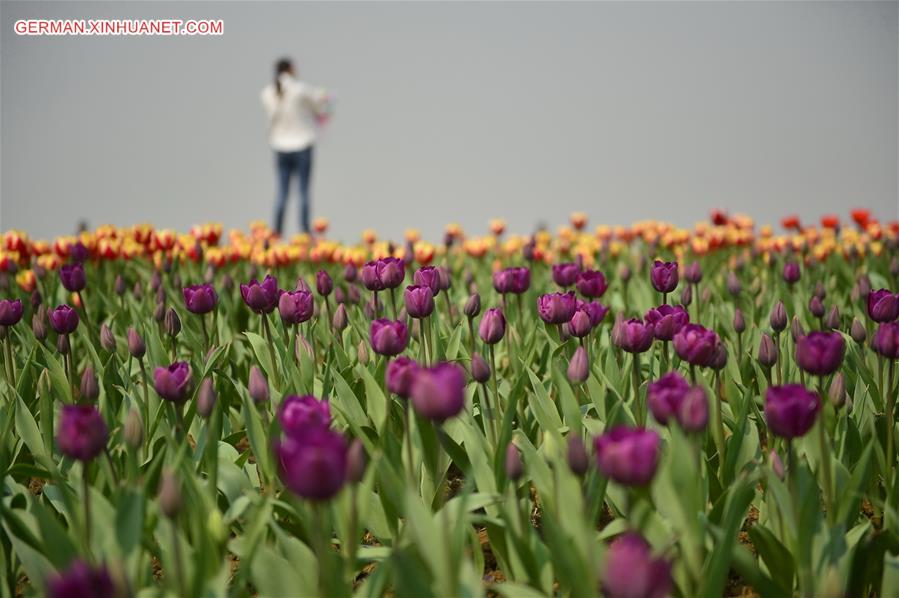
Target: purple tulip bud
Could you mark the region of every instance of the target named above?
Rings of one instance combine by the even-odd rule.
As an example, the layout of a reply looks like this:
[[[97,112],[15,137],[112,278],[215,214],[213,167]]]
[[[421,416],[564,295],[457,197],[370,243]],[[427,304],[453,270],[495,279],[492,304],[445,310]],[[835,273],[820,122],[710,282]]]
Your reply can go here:
[[[572,285],[576,282],[580,269],[576,263],[561,263],[552,265],[552,277],[555,283],[562,287],[568,287]]]
[[[68,355],[70,351],[70,342],[67,334],[62,334],[57,336],[57,348],[58,352],[62,355]]]
[[[742,285],[735,272],[731,271],[727,277],[726,283],[726,287],[728,291],[731,295],[735,297],[739,296],[742,290]]]
[[[437,269],[438,279],[438,283],[439,289],[444,291],[448,290],[451,286],[451,275],[449,270],[444,266],[438,266]]]
[[[213,412],[217,399],[217,395],[214,388],[214,384],[212,378],[206,378],[203,381],[198,392],[196,407],[197,414],[204,419],[208,418]]]
[[[585,311],[589,317],[591,326],[594,328],[600,325],[604,320],[610,308],[602,304],[598,301],[593,301],[587,302],[578,300],[576,303],[576,309],[579,311]]]
[[[530,269],[522,267],[514,267],[494,272],[493,277],[493,284],[496,291],[501,294],[524,294],[530,287]]]
[[[342,435],[327,428],[313,428],[306,431],[302,438],[287,437],[274,443],[274,452],[278,466],[279,476],[287,488],[299,496],[315,501],[325,501],[336,495],[345,483],[347,477],[348,455],[348,446]]]
[[[370,341],[372,349],[378,354],[390,357],[401,353],[406,347],[408,343],[408,329],[404,323],[400,321],[394,321],[386,319],[379,319],[373,321],[370,328]]]
[[[682,329],[689,321],[689,315],[685,308],[681,306],[673,306],[666,303],[661,306],[648,310],[643,319],[648,323],[653,325],[653,333],[656,339],[664,341],[669,341],[673,339],[674,335]]]
[[[673,342],[676,353],[683,360],[692,365],[699,366],[710,366],[720,343],[720,339],[716,333],[698,324],[687,324],[673,337]]]
[[[93,405],[77,405],[67,404],[62,406],[56,439],[60,451],[66,456],[84,462],[91,461],[105,449],[108,438],[108,429],[99,411]]]
[[[166,313],[164,321],[164,326],[166,334],[171,337],[177,337],[180,333],[182,329],[182,324],[180,318],[174,308],[170,308]]]
[[[778,349],[772,338],[768,334],[762,333],[760,342],[757,354],[757,358],[760,364],[766,367],[771,367],[777,362],[778,354]]]
[[[820,280],[816,282],[815,287],[813,294],[818,297],[823,301],[826,297],[826,291],[825,284]]]
[[[115,353],[116,349],[116,339],[113,333],[107,324],[101,324],[100,333],[100,344],[103,349],[110,353]]]
[[[505,472],[508,479],[513,482],[519,481],[523,475],[524,469],[520,452],[516,446],[510,442],[506,447],[505,460]]]
[[[86,284],[86,277],[83,265],[76,261],[75,263],[64,265],[60,268],[59,273],[60,279],[63,286],[67,291],[75,293],[79,292],[85,288]]]
[[[578,338],[586,337],[592,329],[592,324],[590,316],[586,309],[579,307],[575,312],[567,326],[570,334]]]
[[[76,598],[89,596],[95,598],[113,598],[119,594],[108,570],[104,565],[94,568],[86,562],[79,560],[75,560],[63,571],[52,575],[47,581],[47,590],[49,598]]]
[[[97,399],[99,395],[99,383],[92,367],[88,366],[85,369],[82,375],[80,383],[80,395],[83,400],[93,401]]]
[[[864,326],[858,318],[853,318],[850,330],[850,334],[853,339],[856,343],[861,344],[865,342],[867,336],[867,332]]]
[[[136,299],[141,300],[143,297],[143,286],[140,280],[136,280],[132,289],[132,294]]]
[[[711,299],[711,288],[707,286],[702,289],[700,298],[703,304],[708,303]]]
[[[154,370],[154,388],[161,398],[173,402],[180,403],[186,400],[189,396],[192,382],[190,365],[186,361],[174,362],[166,368],[158,367]]]
[[[301,291],[312,294],[312,290],[307,281],[301,276],[296,279],[294,291]]]
[[[151,276],[151,280],[150,287],[151,291],[155,293],[160,287],[161,289],[162,281],[161,275],[158,270],[154,270]]]
[[[874,335],[871,345],[874,350],[879,354],[888,359],[895,359],[899,358],[899,322],[886,322],[880,324]]]
[[[605,569],[603,577],[603,595],[609,598],[663,598],[669,594],[672,585],[671,564],[663,558],[653,559],[650,545],[637,532],[629,532],[614,539],[606,554]]]
[[[813,375],[822,376],[830,375],[839,369],[842,363],[845,352],[845,342],[841,334],[836,332],[813,332],[799,338],[796,343],[796,361],[798,366],[806,372]]]
[[[573,291],[566,293],[555,293],[543,295],[538,298],[538,312],[543,321],[549,324],[562,324],[568,322],[574,314],[576,307],[576,297]]]
[[[585,270],[578,273],[575,281],[576,289],[582,296],[590,298],[601,298],[607,289],[607,282],[603,273],[599,271]]]
[[[782,301],[778,301],[773,308],[769,319],[772,329],[777,332],[781,332],[786,329],[788,321],[785,307]]]
[[[845,378],[842,372],[835,375],[831,383],[828,393],[831,404],[837,409],[841,409],[846,402],[847,396]]]
[[[793,261],[789,261],[784,264],[783,271],[783,277],[784,281],[791,285],[797,282],[800,278],[801,273],[799,264]]]
[[[483,384],[489,380],[490,376],[490,368],[489,366],[479,353],[474,353],[472,356],[470,365],[472,378],[477,382]]]
[[[357,359],[358,363],[364,366],[368,364],[369,360],[369,354],[368,350],[367,345],[364,341],[360,341],[357,347]]]
[[[277,280],[270,275],[267,275],[261,284],[254,278],[247,284],[240,284],[241,295],[245,303],[250,309],[259,314],[264,314],[271,313],[278,304],[279,298]]]
[[[359,439],[354,439],[350,444],[347,455],[347,480],[353,484],[357,484],[361,482],[364,476],[367,460],[364,447],[362,443]]]
[[[572,433],[568,435],[567,444],[567,460],[569,467],[576,475],[581,476],[585,475],[589,466],[589,459],[585,445],[581,437],[577,434]]]
[[[681,292],[680,301],[683,306],[689,306],[692,302],[692,286],[687,285],[683,288]]]
[[[646,486],[651,482],[658,464],[660,449],[660,437],[655,431],[639,428],[615,427],[595,439],[596,458],[599,469],[604,476],[620,484],[630,486]]]
[[[880,289],[876,291],[870,291],[867,296],[867,308],[869,317],[876,322],[891,322],[899,316],[899,295],[894,294],[886,289]]]
[[[676,413],[676,419],[683,430],[689,433],[697,433],[704,430],[708,422],[708,398],[704,389],[702,386],[694,386],[688,390],[684,396]]]
[[[332,327],[336,330],[341,332],[348,327],[348,317],[345,306],[343,304],[339,304],[335,310],[332,319]]]
[[[817,318],[822,318],[825,312],[825,308],[823,303],[819,297],[813,295],[809,302],[809,310],[812,315]]]
[[[144,434],[144,427],[139,414],[136,408],[132,408],[127,414],[123,430],[123,438],[126,444],[133,449],[140,447],[143,442]]]
[[[765,415],[770,429],[773,434],[788,439],[800,437],[806,434],[814,424],[816,417],[821,405],[819,397],[802,386],[797,384],[769,387],[766,393]]]
[[[278,420],[283,431],[287,436],[302,439],[307,432],[312,429],[326,429],[330,427],[332,419],[328,400],[320,400],[313,396],[308,395],[304,396],[289,395],[281,401],[278,411]]]
[[[739,308],[736,308],[734,313],[733,324],[734,331],[740,334],[745,331],[746,325],[743,313]]]
[[[49,320],[52,327],[58,334],[70,334],[76,330],[79,323],[79,316],[76,310],[65,304],[57,306],[49,315]]]
[[[159,323],[164,321],[166,313],[165,304],[163,303],[157,303],[155,307],[153,317],[155,321]]]
[[[626,264],[622,264],[618,271],[618,276],[622,281],[623,283],[627,284],[632,276],[632,272],[630,268]]]
[[[470,319],[477,317],[480,313],[481,305],[479,293],[474,293],[467,299],[462,312]]]
[[[825,318],[824,323],[827,328],[831,330],[838,330],[840,327],[841,321],[839,309],[837,305],[833,305],[827,314]]]
[[[779,455],[773,448],[769,453],[768,457],[769,459],[769,464],[772,470],[778,478],[782,480],[785,478],[785,474],[784,465]]]
[[[378,260],[376,265],[377,275],[385,289],[391,289],[401,286],[405,278],[405,261],[401,259],[392,257],[386,257]]]
[[[388,365],[385,374],[385,382],[387,390],[392,393],[403,399],[408,399],[410,395],[412,382],[419,368],[417,362],[405,356],[401,356],[392,360]]]
[[[702,271],[699,262],[694,262],[685,267],[685,278],[689,284],[696,284],[700,282],[702,278]]]
[[[47,333],[47,327],[44,318],[41,318],[38,314],[34,314],[32,318],[32,330],[33,334],[38,341],[42,341],[46,339]]]
[[[653,286],[659,293],[669,293],[675,290],[679,282],[678,271],[678,264],[675,262],[664,262],[655,260],[651,269],[650,278]]]
[[[364,285],[368,290],[375,291],[379,291],[385,288],[383,283],[379,277],[378,274],[377,262],[372,261],[365,264],[362,269],[361,276]]]
[[[173,519],[180,513],[183,507],[183,496],[181,486],[181,482],[175,471],[167,468],[162,471],[159,484],[158,499],[160,510],[166,518]]]
[[[410,395],[413,406],[418,414],[427,419],[438,422],[442,422],[460,413],[464,407],[465,399],[465,378],[463,370],[457,365],[450,363],[440,363],[430,368],[422,368],[418,370],[413,378]]]
[[[203,284],[190,286],[183,288],[183,295],[186,309],[192,313],[197,314],[203,314],[211,312],[218,303],[218,297],[217,293],[211,284]]]
[[[709,367],[715,370],[721,370],[726,366],[728,355],[727,349],[725,344],[719,341],[715,346],[715,350],[709,363]]]
[[[143,340],[134,328],[129,328],[127,332],[128,345],[129,353],[135,358],[139,360],[146,354],[146,346]]]
[[[429,317],[434,309],[434,294],[430,287],[416,284],[407,286],[404,292],[404,300],[406,311],[409,317],[419,319]]]
[[[42,304],[43,298],[39,290],[35,289],[31,294],[30,298],[30,302],[33,310]]]
[[[805,332],[800,321],[798,317],[794,315],[791,324],[791,335],[795,344],[801,337],[805,335]]]
[[[280,317],[285,324],[289,324],[296,325],[307,321],[312,317],[314,309],[314,299],[311,292],[298,290],[282,292],[278,300],[278,309]]]
[[[587,352],[584,346],[578,346],[575,351],[570,361],[567,371],[568,380],[573,384],[577,384],[582,383],[588,379],[590,371],[589,368]]]
[[[676,416],[690,387],[686,380],[675,370],[664,375],[657,380],[650,383],[647,388],[647,401],[649,409],[655,419],[662,425],[668,425],[670,419]]]
[[[333,282],[329,274],[324,270],[319,270],[316,274],[316,288],[319,295],[326,297],[330,295],[333,289]]]
[[[23,306],[22,301],[18,299],[13,300],[3,299],[0,302],[0,326],[13,326],[19,322],[23,315]]]
[[[654,326],[650,323],[645,323],[639,319],[632,319],[621,322],[618,331],[617,340],[613,337],[613,342],[623,350],[632,353],[642,353],[648,350],[652,344],[654,336]]]
[[[248,384],[248,391],[250,396],[255,403],[264,403],[270,401],[270,393],[268,381],[257,366],[254,365],[250,368]]]
[[[435,297],[440,293],[439,274],[437,268],[433,266],[426,266],[418,269],[413,276],[413,280],[416,285],[429,287]]]
[[[501,308],[492,308],[487,310],[481,319],[478,330],[478,333],[482,341],[489,345],[497,344],[504,336],[506,326],[506,322]]]
[[[344,280],[347,282],[352,283],[356,281],[358,272],[354,264],[352,263],[347,263],[344,268]]]
[[[868,296],[872,290],[872,284],[870,278],[867,274],[862,274],[857,280],[857,284],[859,288],[861,297],[868,297]]]

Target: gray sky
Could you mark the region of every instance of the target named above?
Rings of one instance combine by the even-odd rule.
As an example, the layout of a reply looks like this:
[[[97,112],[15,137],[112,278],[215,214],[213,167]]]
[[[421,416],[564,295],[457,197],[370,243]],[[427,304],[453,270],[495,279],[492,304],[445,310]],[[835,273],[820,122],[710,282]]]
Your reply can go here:
[[[505,216],[513,230],[528,232],[539,220],[557,226],[574,210],[588,211],[592,222],[621,223],[652,217],[690,225],[716,206],[749,213],[761,221],[775,221],[789,211],[808,218],[865,205],[883,219],[899,214],[899,117],[899,14],[896,2],[341,3],[5,2],[0,3],[0,115],[0,229],[21,228],[42,237],[69,232],[79,218],[122,225],[143,221],[184,229],[196,221],[219,220],[229,227],[271,217],[275,176],[257,93],[270,80],[273,61],[282,54],[294,56],[305,79],[330,89],[338,98],[337,114],[317,145],[313,213],[330,217],[335,235],[352,240],[366,226],[396,237],[411,225],[437,240],[445,223],[456,220],[469,232],[485,232],[488,217]],[[13,23],[20,18],[223,18],[223,37],[23,37],[13,34]],[[296,230],[296,196],[285,221]]]

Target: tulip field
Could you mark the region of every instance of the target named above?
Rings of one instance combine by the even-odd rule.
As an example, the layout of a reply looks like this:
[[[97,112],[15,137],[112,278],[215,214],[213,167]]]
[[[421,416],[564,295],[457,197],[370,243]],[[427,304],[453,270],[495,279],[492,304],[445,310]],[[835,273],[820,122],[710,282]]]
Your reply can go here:
[[[514,235],[495,219],[484,234],[468,235],[452,224],[437,244],[423,240],[415,229],[394,243],[366,230],[357,242],[329,238],[327,220],[316,220],[314,234],[281,239],[259,222],[243,232],[208,223],[182,233],[145,226],[112,227],[41,242],[18,230],[0,234],[0,471],[0,596],[443,596],[778,597],[899,596],[899,484],[896,430],[899,340],[899,224],[856,210],[811,224],[790,216],[774,227],[719,211],[689,229],[654,221],[594,228],[580,212],[555,232]]]

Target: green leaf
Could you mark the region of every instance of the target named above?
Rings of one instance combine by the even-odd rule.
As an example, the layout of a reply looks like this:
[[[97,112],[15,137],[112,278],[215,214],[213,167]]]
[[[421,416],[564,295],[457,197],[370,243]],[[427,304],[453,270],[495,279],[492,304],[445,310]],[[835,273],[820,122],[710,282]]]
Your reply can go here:
[[[72,403],[73,401],[70,384],[64,368],[52,353],[42,344],[41,346],[45,363],[46,363],[53,389],[66,403]]]

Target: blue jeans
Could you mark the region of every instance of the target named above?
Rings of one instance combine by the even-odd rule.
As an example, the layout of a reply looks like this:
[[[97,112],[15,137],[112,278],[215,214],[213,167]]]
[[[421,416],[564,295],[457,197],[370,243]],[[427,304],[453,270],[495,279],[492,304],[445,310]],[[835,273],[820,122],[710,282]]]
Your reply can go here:
[[[283,219],[289,193],[289,186],[291,178],[294,174],[298,175],[299,183],[300,207],[300,229],[307,234],[310,230],[309,216],[310,198],[309,190],[311,174],[313,151],[313,147],[311,146],[306,149],[294,152],[276,152],[276,163],[278,182],[278,187],[274,217],[275,219],[274,228],[280,236],[283,231]]]

